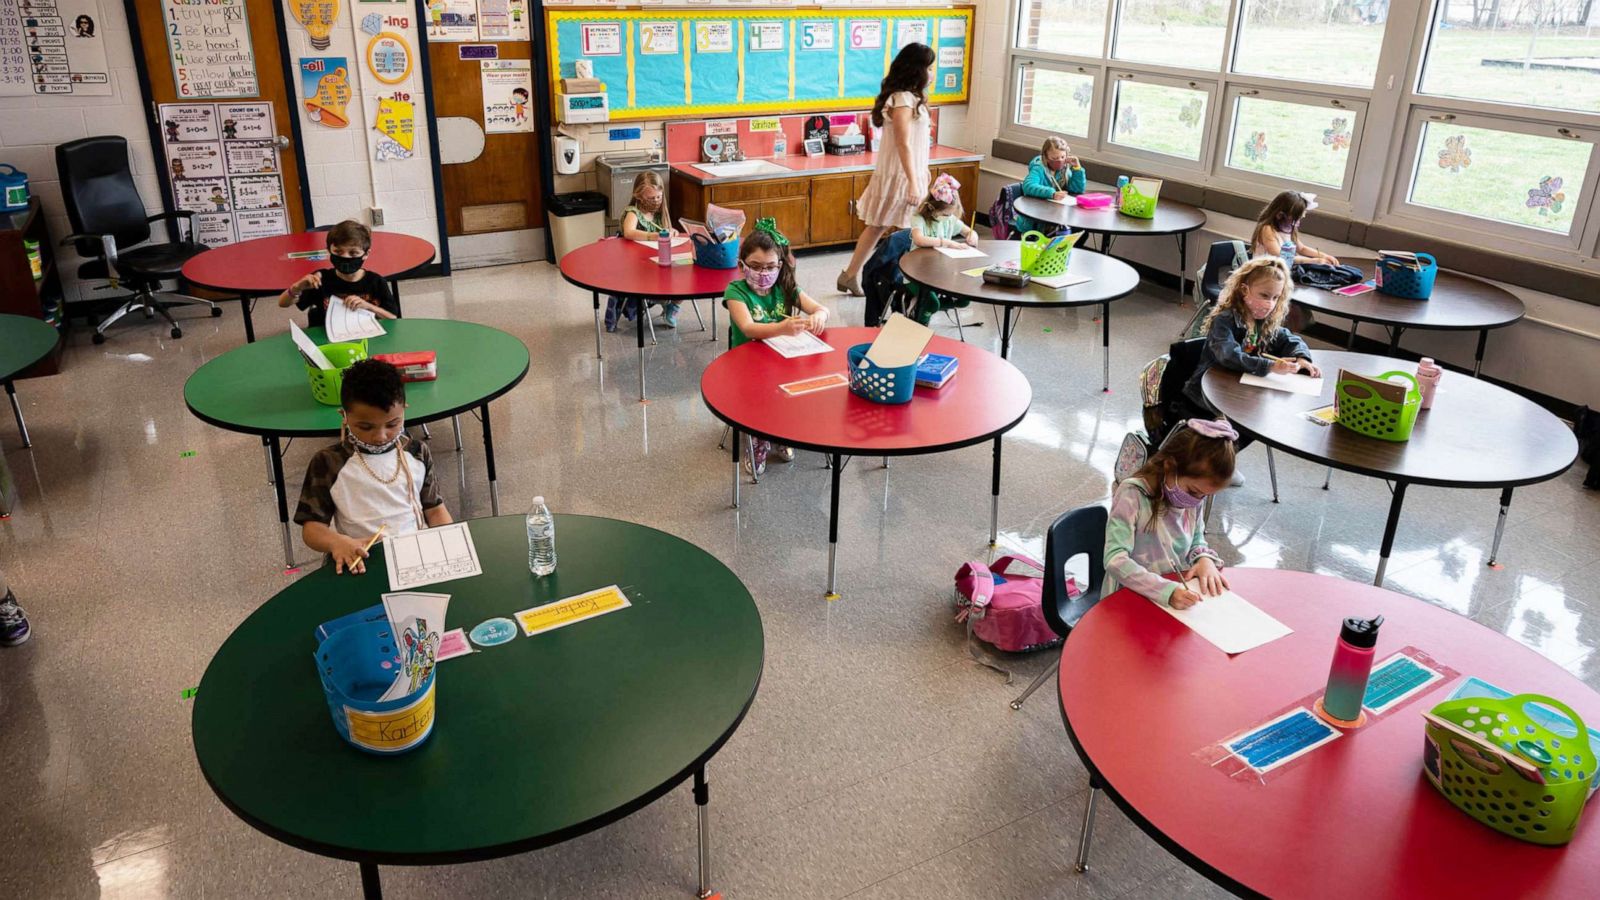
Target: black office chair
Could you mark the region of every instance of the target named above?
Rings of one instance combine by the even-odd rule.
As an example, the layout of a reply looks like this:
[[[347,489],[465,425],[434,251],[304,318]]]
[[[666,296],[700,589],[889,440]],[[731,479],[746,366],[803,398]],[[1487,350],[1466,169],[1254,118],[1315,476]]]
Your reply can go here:
[[[74,233],[60,240],[61,245],[73,244],[78,254],[87,260],[77,270],[82,279],[106,279],[112,282],[101,290],[124,286],[135,292],[96,326],[93,343],[104,343],[106,328],[134,310],[142,310],[147,318],[159,313],[170,325],[173,339],[183,335],[167,308],[174,305],[204,305],[214,317],[222,314],[214,302],[159,290],[163,281],[179,279],[183,264],[208,248],[190,240],[192,211],[178,211],[148,215],[133,179],[126,141],[122,136],[96,136],[56,146],[56,159],[63,198]],[[179,242],[149,244],[152,222],[177,220],[182,238]]]
[[[1088,506],[1069,511],[1053,522],[1046,537],[1045,576],[1042,588],[1042,611],[1047,624],[1064,639],[1081,619],[1100,599],[1100,592],[1104,577],[1104,548],[1108,510],[1101,506]],[[1087,555],[1089,563],[1088,583],[1076,597],[1068,595],[1064,568],[1067,561],[1079,554]],[[1059,656],[1038,676],[1010,706],[1019,711],[1026,698],[1059,670],[1060,660]]]

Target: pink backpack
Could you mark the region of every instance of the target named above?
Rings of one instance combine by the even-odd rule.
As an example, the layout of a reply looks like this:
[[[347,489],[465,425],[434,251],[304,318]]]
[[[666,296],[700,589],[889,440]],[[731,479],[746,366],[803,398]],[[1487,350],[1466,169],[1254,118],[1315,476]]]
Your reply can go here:
[[[1037,575],[1015,574],[1012,568],[1025,566],[1043,574],[1044,566],[1036,560],[1017,553],[999,558],[991,566],[975,560],[964,563],[955,576],[955,602],[958,608],[956,621],[967,623],[969,637],[974,636],[1004,652],[1028,652],[1058,645],[1063,641],[1045,621],[1041,607],[1043,580]],[[1073,579],[1067,578],[1068,596],[1077,596],[1081,591]]]

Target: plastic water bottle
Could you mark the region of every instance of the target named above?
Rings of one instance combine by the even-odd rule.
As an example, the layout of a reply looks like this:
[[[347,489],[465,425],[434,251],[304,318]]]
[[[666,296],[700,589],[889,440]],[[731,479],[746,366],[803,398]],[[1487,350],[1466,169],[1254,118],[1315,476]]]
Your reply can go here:
[[[1362,706],[1374,658],[1374,648],[1383,619],[1381,615],[1369,620],[1350,617],[1344,620],[1333,658],[1328,681],[1321,704],[1322,710],[1338,724],[1344,727],[1353,727],[1360,723]]]
[[[1425,409],[1430,409],[1433,402],[1435,393],[1443,372],[1442,368],[1436,365],[1434,359],[1425,357],[1420,360],[1416,372],[1416,378],[1418,382],[1421,399],[1420,408]]]
[[[1286,240],[1281,242],[1280,250],[1280,254],[1286,266],[1292,271],[1297,250],[1296,245],[1291,241]]]
[[[555,571],[557,564],[555,544],[555,527],[553,517],[545,503],[545,499],[541,496],[534,499],[534,506],[526,518],[530,571],[536,576],[545,576]]]
[[[662,266],[672,266],[672,241],[669,231],[663,230],[658,232],[658,264]]]
[[[1116,203],[1119,210],[1122,204],[1124,190],[1130,182],[1129,176],[1124,175],[1120,175],[1117,180],[1116,185]]]

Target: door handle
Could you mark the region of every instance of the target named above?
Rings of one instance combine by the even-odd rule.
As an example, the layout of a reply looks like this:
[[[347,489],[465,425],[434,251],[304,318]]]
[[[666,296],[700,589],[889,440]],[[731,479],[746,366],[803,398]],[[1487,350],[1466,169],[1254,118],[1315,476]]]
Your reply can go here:
[[[276,146],[280,149],[288,149],[292,143],[287,135],[280,135],[276,137]]]

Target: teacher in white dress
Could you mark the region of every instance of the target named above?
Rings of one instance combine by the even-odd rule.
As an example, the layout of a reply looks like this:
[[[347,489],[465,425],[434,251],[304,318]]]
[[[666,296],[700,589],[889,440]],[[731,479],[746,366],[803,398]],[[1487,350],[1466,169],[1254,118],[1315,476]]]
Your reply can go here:
[[[912,43],[901,49],[884,77],[871,114],[872,123],[883,130],[876,162],[869,184],[857,202],[856,208],[865,225],[848,266],[837,278],[838,291],[861,297],[860,271],[884,232],[908,227],[913,209],[923,200],[929,188],[930,115],[925,94],[933,73],[934,50],[926,44]]]

